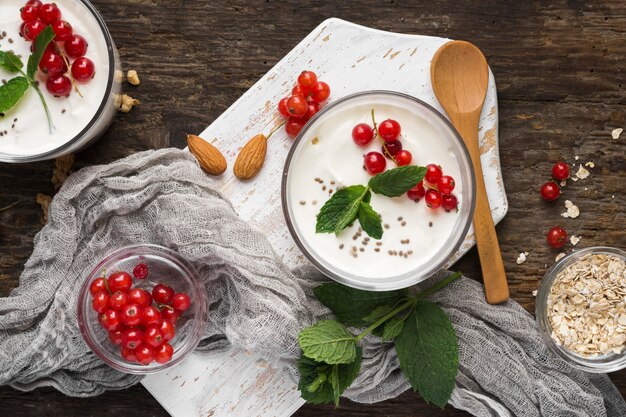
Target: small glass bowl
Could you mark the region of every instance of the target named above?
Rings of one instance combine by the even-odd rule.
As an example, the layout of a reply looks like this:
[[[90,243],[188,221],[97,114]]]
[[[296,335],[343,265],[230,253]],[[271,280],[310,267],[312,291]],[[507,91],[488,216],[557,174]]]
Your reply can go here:
[[[81,287],[78,303],[78,324],[83,337],[89,347],[105,362],[112,367],[123,372],[134,374],[145,374],[157,372],[168,368],[181,361],[197,347],[207,322],[207,297],[205,288],[193,266],[178,254],[170,249],[155,245],[134,245],[119,249],[108,256],[94,268]],[[89,290],[91,283],[97,278],[103,276],[103,270],[108,275],[116,271],[126,271],[132,275],[133,268],[140,263],[146,264],[149,272],[146,278],[141,280],[133,278],[133,288],[141,288],[150,292],[156,284],[161,283],[172,287],[175,292],[186,292],[191,300],[191,306],[175,322],[176,334],[170,343],[174,349],[172,360],[164,364],[153,362],[149,365],[127,362],[120,354],[120,346],[115,345],[109,340],[107,331],[100,326],[97,313],[91,307],[92,297]]]
[[[626,349],[619,354],[613,353],[591,356],[582,356],[560,345],[551,337],[552,329],[548,317],[547,310],[548,296],[551,288],[558,274],[577,261],[586,256],[591,255],[603,254],[615,256],[626,261],[626,252],[619,249],[609,247],[595,246],[576,251],[564,257],[557,262],[548,270],[544,276],[536,298],[536,303],[535,316],[544,340],[552,351],[571,366],[583,371],[597,373],[604,373],[617,371],[626,368]]]
[[[471,225],[475,206],[475,176],[470,155],[461,137],[454,127],[441,113],[425,102],[407,94],[393,91],[374,90],[352,94],[330,103],[317,113],[300,131],[291,147],[284,166],[281,194],[283,213],[290,233],[299,248],[314,266],[327,276],[340,283],[352,287],[370,291],[386,291],[409,287],[426,279],[442,268],[457,250],[465,238]],[[455,191],[459,196],[460,203],[456,222],[445,242],[429,259],[418,264],[410,260],[414,265],[409,271],[386,277],[367,277],[346,268],[341,268],[328,259],[317,253],[307,238],[307,234],[295,220],[295,211],[298,206],[291,197],[290,192],[292,178],[299,167],[293,162],[304,152],[309,132],[325,124],[328,120],[351,106],[363,106],[367,108],[373,108],[380,105],[388,106],[410,113],[412,117],[425,121],[437,134],[438,142],[430,142],[435,146],[446,147],[458,162],[459,176],[455,178],[457,185]]]

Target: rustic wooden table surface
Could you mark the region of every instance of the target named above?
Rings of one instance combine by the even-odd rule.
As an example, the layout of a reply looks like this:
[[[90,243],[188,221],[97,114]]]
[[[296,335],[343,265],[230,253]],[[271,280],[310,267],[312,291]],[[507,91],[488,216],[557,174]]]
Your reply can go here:
[[[94,2],[108,23],[120,52],[124,69],[137,69],[143,84],[130,93],[143,102],[129,114],[120,114],[107,134],[95,145],[77,155],[75,168],[111,161],[142,150],[172,146],[184,147],[186,132],[200,132],[217,117],[320,22],[333,16],[383,30],[471,40],[483,50],[495,75],[498,88],[500,117],[500,151],[510,209],[498,231],[513,298],[531,312],[535,306],[532,292],[557,253],[545,244],[545,232],[556,223],[582,238],[578,246],[605,245],[626,248],[626,197],[623,179],[626,174],[625,139],[611,140],[611,129],[626,126],[626,4],[623,0],[586,2],[578,0],[540,2],[450,1],[320,2],[304,8],[298,1],[276,2],[161,0],[99,0]],[[0,208],[20,200],[17,206],[0,212],[0,295],[7,295],[18,283],[18,278],[32,250],[33,238],[42,226],[42,212],[35,200],[36,193],[54,194],[54,188],[50,180],[54,161],[20,165],[0,165]],[[49,388],[24,394],[6,387],[0,388],[0,408],[5,416],[164,416],[168,415],[143,387],[139,387],[86,399],[69,398]],[[468,415],[448,407],[443,411],[424,404],[416,394],[406,393],[397,399],[374,405],[360,405],[344,401],[341,408],[305,406],[295,416],[393,416]],[[589,179],[568,184],[564,194],[582,210],[578,219],[562,219],[563,200],[549,205],[538,199],[538,187],[549,178],[551,163],[560,160],[574,163],[577,155],[582,163],[595,162]],[[468,275],[481,279],[476,250],[471,251],[457,266]],[[611,375],[622,394],[626,394],[626,370]],[[529,251],[528,262],[518,265],[515,261],[520,251]]]

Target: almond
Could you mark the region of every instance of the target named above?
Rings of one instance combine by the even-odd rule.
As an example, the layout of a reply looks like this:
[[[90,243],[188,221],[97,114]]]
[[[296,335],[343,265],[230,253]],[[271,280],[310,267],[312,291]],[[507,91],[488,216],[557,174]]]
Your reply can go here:
[[[243,147],[236,160],[233,170],[234,174],[240,179],[245,180],[249,180],[258,174],[264,163],[266,157],[267,145],[267,137],[263,134],[258,134],[248,141],[248,143]]]
[[[214,146],[198,136],[191,134],[187,136],[188,145],[191,152],[196,158],[203,169],[210,175],[220,175],[227,169],[227,163],[221,152]]]

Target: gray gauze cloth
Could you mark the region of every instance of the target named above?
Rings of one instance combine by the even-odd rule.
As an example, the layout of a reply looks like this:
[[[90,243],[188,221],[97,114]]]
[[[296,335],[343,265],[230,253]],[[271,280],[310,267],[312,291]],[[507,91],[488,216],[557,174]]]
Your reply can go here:
[[[50,205],[48,223],[35,238],[33,255],[27,262],[18,287],[6,298],[0,298],[0,383],[27,390],[44,385],[52,386],[69,395],[88,396],[136,384],[140,377],[120,373],[100,361],[83,342],[77,323],[77,300],[80,286],[90,270],[107,254],[126,245],[141,243],[159,244],[174,249],[195,265],[206,285],[211,307],[210,318],[200,350],[222,349],[230,345],[252,351],[289,370],[296,379],[295,361],[300,352],[295,338],[301,329],[332,314],[313,297],[312,288],[327,279],[311,267],[290,271],[275,254],[267,239],[239,218],[228,201],[215,190],[220,180],[206,176],[188,151],[169,149],[139,153],[108,165],[85,168],[69,177]],[[444,308],[456,329],[460,351],[460,367],[450,405],[480,416],[626,416],[626,404],[607,376],[578,372],[549,352],[541,338],[533,318],[514,301],[494,307],[485,303],[481,284],[463,277],[430,297]],[[357,402],[372,403],[395,397],[411,387],[402,374],[392,343],[385,343],[373,335],[364,339],[362,371],[344,396]],[[425,287],[448,274],[442,271],[421,286]]]

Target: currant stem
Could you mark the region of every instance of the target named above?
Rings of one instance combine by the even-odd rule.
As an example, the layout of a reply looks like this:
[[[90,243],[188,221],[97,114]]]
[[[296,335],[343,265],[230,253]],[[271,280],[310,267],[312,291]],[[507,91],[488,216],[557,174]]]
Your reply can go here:
[[[286,121],[284,121],[277,126],[272,129],[268,135],[267,138],[268,139],[272,136],[274,132],[278,130],[278,129],[284,125],[285,125]]]
[[[397,167],[398,165],[397,161],[395,158],[389,151],[386,145],[386,143],[378,133],[377,124],[375,120],[374,111],[372,108],[371,112],[372,120],[374,127],[374,131],[376,138],[380,138],[384,152],[394,163]]]
[[[43,95],[37,85],[33,82],[31,82],[31,86],[34,88],[38,95],[41,101],[45,111],[47,118],[49,126],[50,133],[52,134],[55,128],[53,124],[51,116],[47,104]]]
[[[361,333],[357,336],[355,340],[357,343],[386,321],[391,318],[408,308],[414,306],[416,301],[414,297],[408,297],[405,302],[401,304],[386,315],[367,328]]]
[[[78,95],[82,98],[84,97],[78,88],[72,73],[70,64],[68,59],[63,51],[60,51],[60,54],[66,65],[68,69],[68,72],[71,83]]]

